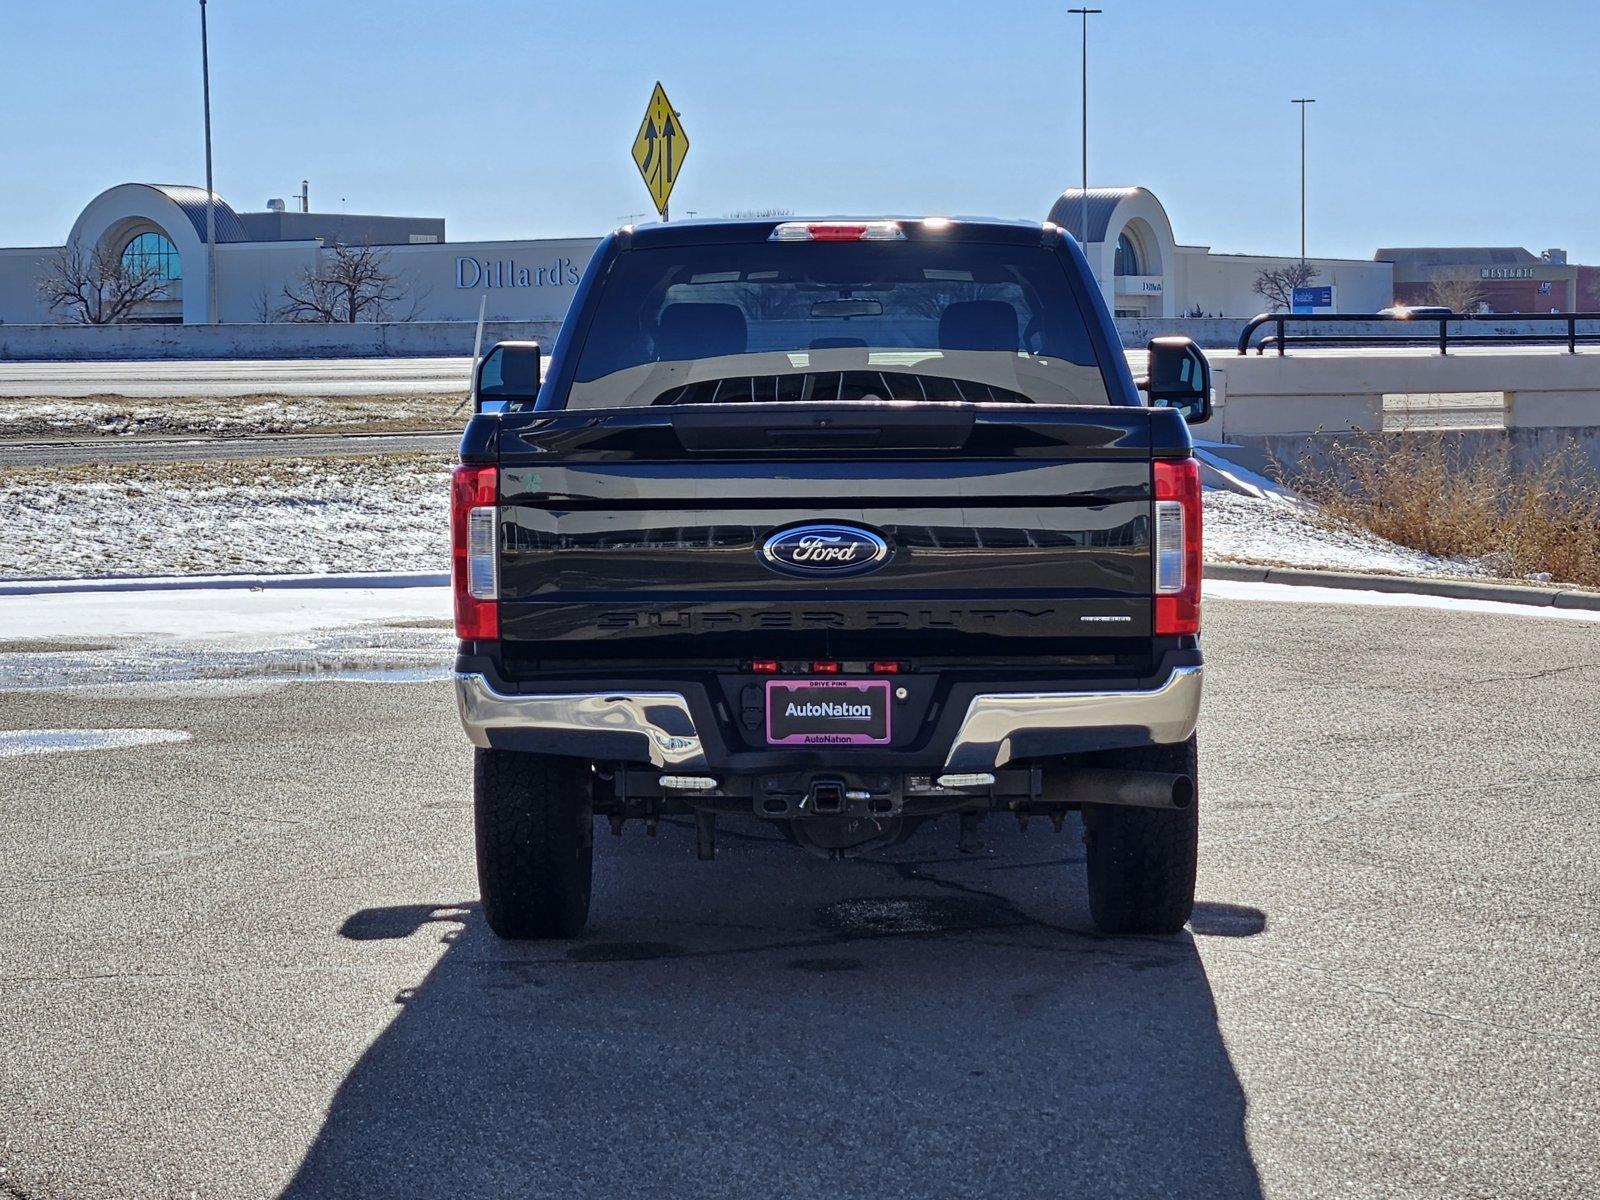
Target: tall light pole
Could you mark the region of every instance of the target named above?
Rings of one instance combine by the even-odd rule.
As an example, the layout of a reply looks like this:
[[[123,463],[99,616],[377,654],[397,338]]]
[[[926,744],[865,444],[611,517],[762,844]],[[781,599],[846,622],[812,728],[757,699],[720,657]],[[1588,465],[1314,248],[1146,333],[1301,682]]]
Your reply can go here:
[[[1303,267],[1306,260],[1306,121],[1307,104],[1314,103],[1315,99],[1304,98],[1291,101],[1300,107],[1300,259]]]
[[[209,65],[206,0],[199,0],[201,27],[206,176],[206,227],[207,235],[206,260],[207,322],[213,324],[218,322],[214,249],[216,237],[209,82]]]
[[[1087,75],[1087,19],[1089,15],[1100,14],[1103,10],[1095,8],[1071,8],[1068,12],[1082,16],[1082,61],[1081,65],[1082,85],[1081,139],[1082,159],[1081,221],[1080,235],[1085,248],[1088,242],[1088,198],[1087,147],[1087,108],[1088,98]]]

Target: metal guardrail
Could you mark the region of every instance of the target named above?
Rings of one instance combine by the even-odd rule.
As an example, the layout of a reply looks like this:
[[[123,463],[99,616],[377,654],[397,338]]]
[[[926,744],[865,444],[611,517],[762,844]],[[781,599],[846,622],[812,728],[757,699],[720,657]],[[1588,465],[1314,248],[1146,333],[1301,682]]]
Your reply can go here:
[[[1276,330],[1254,346],[1259,356],[1272,347],[1282,357],[1289,343],[1300,345],[1437,345],[1440,354],[1447,354],[1450,345],[1538,344],[1566,344],[1567,352],[1575,355],[1579,342],[1600,343],[1600,331],[1580,332],[1577,327],[1581,321],[1600,322],[1600,312],[1544,314],[1484,314],[1440,316],[1430,315],[1403,317],[1378,314],[1326,314],[1264,313],[1252,318],[1241,332],[1237,346],[1238,355],[1249,354],[1252,337],[1263,327],[1274,326]],[[1385,323],[1403,327],[1437,326],[1437,333],[1405,332],[1386,334],[1289,333],[1290,323],[1304,325]],[[1512,333],[1501,331],[1485,333],[1450,332],[1450,325],[1490,322],[1503,324],[1510,322],[1564,326],[1564,333]]]

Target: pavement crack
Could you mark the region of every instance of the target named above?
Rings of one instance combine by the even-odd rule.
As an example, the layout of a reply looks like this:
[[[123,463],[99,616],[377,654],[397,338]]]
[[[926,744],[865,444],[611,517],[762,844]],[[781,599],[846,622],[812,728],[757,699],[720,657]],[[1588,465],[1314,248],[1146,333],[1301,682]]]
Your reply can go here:
[[[1515,673],[1503,675],[1472,678],[1462,682],[1468,686],[1499,683],[1536,680],[1571,672],[1600,668],[1600,662],[1581,662],[1529,673]]]

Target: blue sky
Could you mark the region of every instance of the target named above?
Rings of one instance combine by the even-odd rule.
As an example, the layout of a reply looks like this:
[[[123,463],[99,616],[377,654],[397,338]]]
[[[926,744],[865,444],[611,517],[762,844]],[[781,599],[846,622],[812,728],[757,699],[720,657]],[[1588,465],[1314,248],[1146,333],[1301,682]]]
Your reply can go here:
[[[694,143],[673,202],[675,214],[780,206],[802,212],[954,212],[1038,218],[1079,175],[1079,41],[1068,0],[781,5],[700,0],[544,3],[476,0],[210,0],[217,190],[239,209],[258,209],[310,178],[314,208],[445,216],[452,239],[594,234],[649,206],[627,151],[656,78],[662,79]],[[1165,201],[1179,239],[1226,251],[1293,252],[1298,243],[1298,126],[1292,96],[1311,95],[1310,252],[1368,258],[1380,244],[1509,244],[1565,247],[1581,260],[1600,263],[1600,122],[1600,3],[1480,1],[1102,0],[1091,26],[1090,183],[1148,185]],[[0,210],[0,245],[58,244],[90,196],[118,181],[202,182],[197,5],[190,0],[0,0],[0,141],[8,167]]]

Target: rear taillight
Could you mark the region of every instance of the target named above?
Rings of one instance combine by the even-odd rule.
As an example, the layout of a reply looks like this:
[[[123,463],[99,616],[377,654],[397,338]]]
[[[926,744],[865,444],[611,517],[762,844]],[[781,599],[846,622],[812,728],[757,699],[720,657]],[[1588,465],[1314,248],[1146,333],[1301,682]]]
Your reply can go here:
[[[1154,492],[1155,524],[1154,549],[1155,634],[1197,634],[1200,625],[1202,564],[1201,488],[1198,461],[1192,458],[1176,461],[1154,462]]]
[[[451,487],[452,570],[456,633],[461,640],[475,641],[496,640],[499,636],[498,592],[498,562],[497,469],[492,466],[461,465],[454,470]]]
[[[830,242],[900,240],[906,235],[897,221],[880,220],[859,222],[784,222],[774,227],[769,240],[782,242],[799,241]]]

